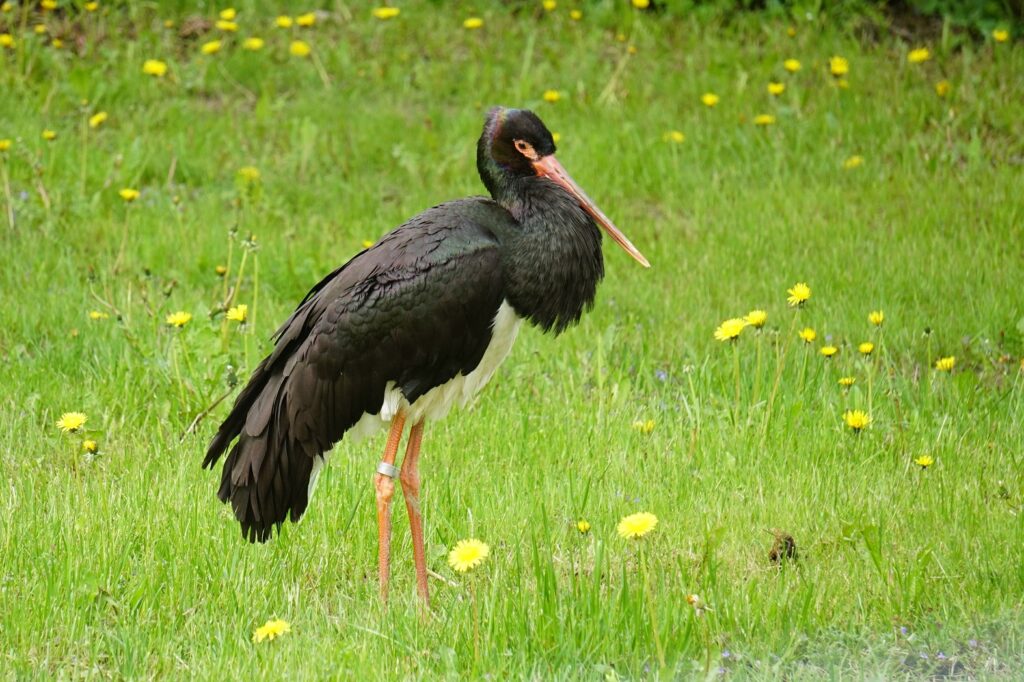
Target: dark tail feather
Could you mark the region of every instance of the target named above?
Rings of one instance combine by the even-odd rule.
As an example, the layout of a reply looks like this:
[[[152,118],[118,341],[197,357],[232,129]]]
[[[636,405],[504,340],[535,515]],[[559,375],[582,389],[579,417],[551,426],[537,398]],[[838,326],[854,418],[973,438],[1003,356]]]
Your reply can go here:
[[[300,444],[290,442],[284,385],[286,380],[279,374],[273,375],[261,366],[254,373],[250,382],[238,396],[232,409],[210,444],[203,465],[212,468],[237,437],[224,462],[218,496],[222,502],[230,501],[244,537],[251,542],[266,542],[287,518],[297,522],[308,505],[308,487],[314,459]]]
[[[224,465],[218,496],[223,502],[230,502],[243,536],[250,542],[266,542],[285,520],[297,521],[304,512],[308,503],[308,488],[313,459],[302,453],[295,453],[292,457],[280,442],[276,447],[268,444],[274,429],[269,429],[262,436],[251,437],[243,433],[228,455]],[[253,467],[257,461],[261,462],[255,474]]]

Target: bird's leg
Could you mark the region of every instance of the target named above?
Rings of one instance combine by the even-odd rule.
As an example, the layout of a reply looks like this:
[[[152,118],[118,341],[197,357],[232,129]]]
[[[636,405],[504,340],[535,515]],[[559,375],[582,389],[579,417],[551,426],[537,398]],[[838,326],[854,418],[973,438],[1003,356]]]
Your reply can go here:
[[[403,461],[400,477],[408,513],[413,546],[418,592],[425,605],[429,607],[429,599],[423,530],[419,496],[420,484],[418,469],[418,462],[423,431],[423,421],[421,420],[412,426],[407,445],[406,455]]]
[[[381,597],[383,601],[387,601],[390,561],[391,520],[390,507],[395,488],[394,479],[398,472],[394,465],[395,458],[402,434],[405,421],[405,413],[397,412],[392,419],[391,427],[381,462],[374,477],[378,523],[379,573]]]

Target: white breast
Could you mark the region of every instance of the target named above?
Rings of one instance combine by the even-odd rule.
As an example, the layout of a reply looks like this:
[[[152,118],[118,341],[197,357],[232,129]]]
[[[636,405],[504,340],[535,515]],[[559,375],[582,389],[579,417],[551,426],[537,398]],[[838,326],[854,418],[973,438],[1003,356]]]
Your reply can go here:
[[[357,441],[376,433],[388,425],[399,410],[405,412],[408,424],[414,424],[423,419],[435,420],[443,418],[455,406],[463,407],[471,401],[489,381],[512,348],[522,321],[508,302],[503,301],[493,321],[491,340],[479,364],[468,375],[458,374],[446,383],[431,389],[410,405],[393,381],[388,381],[380,411],[376,413],[364,413],[358,422],[345,433],[346,439]],[[317,476],[322,466],[321,458],[316,458],[309,485],[309,496],[311,499]]]

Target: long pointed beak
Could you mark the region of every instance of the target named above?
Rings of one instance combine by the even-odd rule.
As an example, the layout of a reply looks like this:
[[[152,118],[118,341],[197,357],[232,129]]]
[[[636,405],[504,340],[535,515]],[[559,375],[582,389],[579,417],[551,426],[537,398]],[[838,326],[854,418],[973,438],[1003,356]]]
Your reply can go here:
[[[582,207],[609,235],[620,246],[632,257],[644,267],[650,267],[650,263],[629,240],[596,205],[571,177],[552,154],[538,159],[532,163],[537,175],[548,178],[562,187],[576,198]]]

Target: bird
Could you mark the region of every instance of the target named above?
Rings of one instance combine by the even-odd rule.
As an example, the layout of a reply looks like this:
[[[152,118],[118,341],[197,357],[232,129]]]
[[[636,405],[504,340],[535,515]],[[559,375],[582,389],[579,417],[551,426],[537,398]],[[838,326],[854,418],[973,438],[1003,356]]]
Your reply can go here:
[[[378,573],[381,599],[387,602],[390,576],[391,505],[398,477],[410,520],[418,596],[430,606],[420,504],[419,460],[425,422],[443,418],[454,406],[465,406],[486,384],[511,350],[522,322],[557,335],[577,323],[594,304],[597,285],[604,276],[601,228],[638,263],[649,268],[649,262],[567,173],[556,158],[553,136],[538,115],[527,109],[494,107],[488,111],[476,150],[476,168],[489,195],[449,201],[419,213],[334,270],[313,287],[272,337],[274,349],[258,364],[207,447],[203,466],[212,469],[226,453],[217,497],[231,506],[246,540],[265,543],[286,519],[297,522],[306,510],[327,455],[340,439],[357,440],[386,429],[388,433],[381,461],[373,474],[378,526]],[[406,424],[410,425],[405,456],[400,469],[394,463]]]

